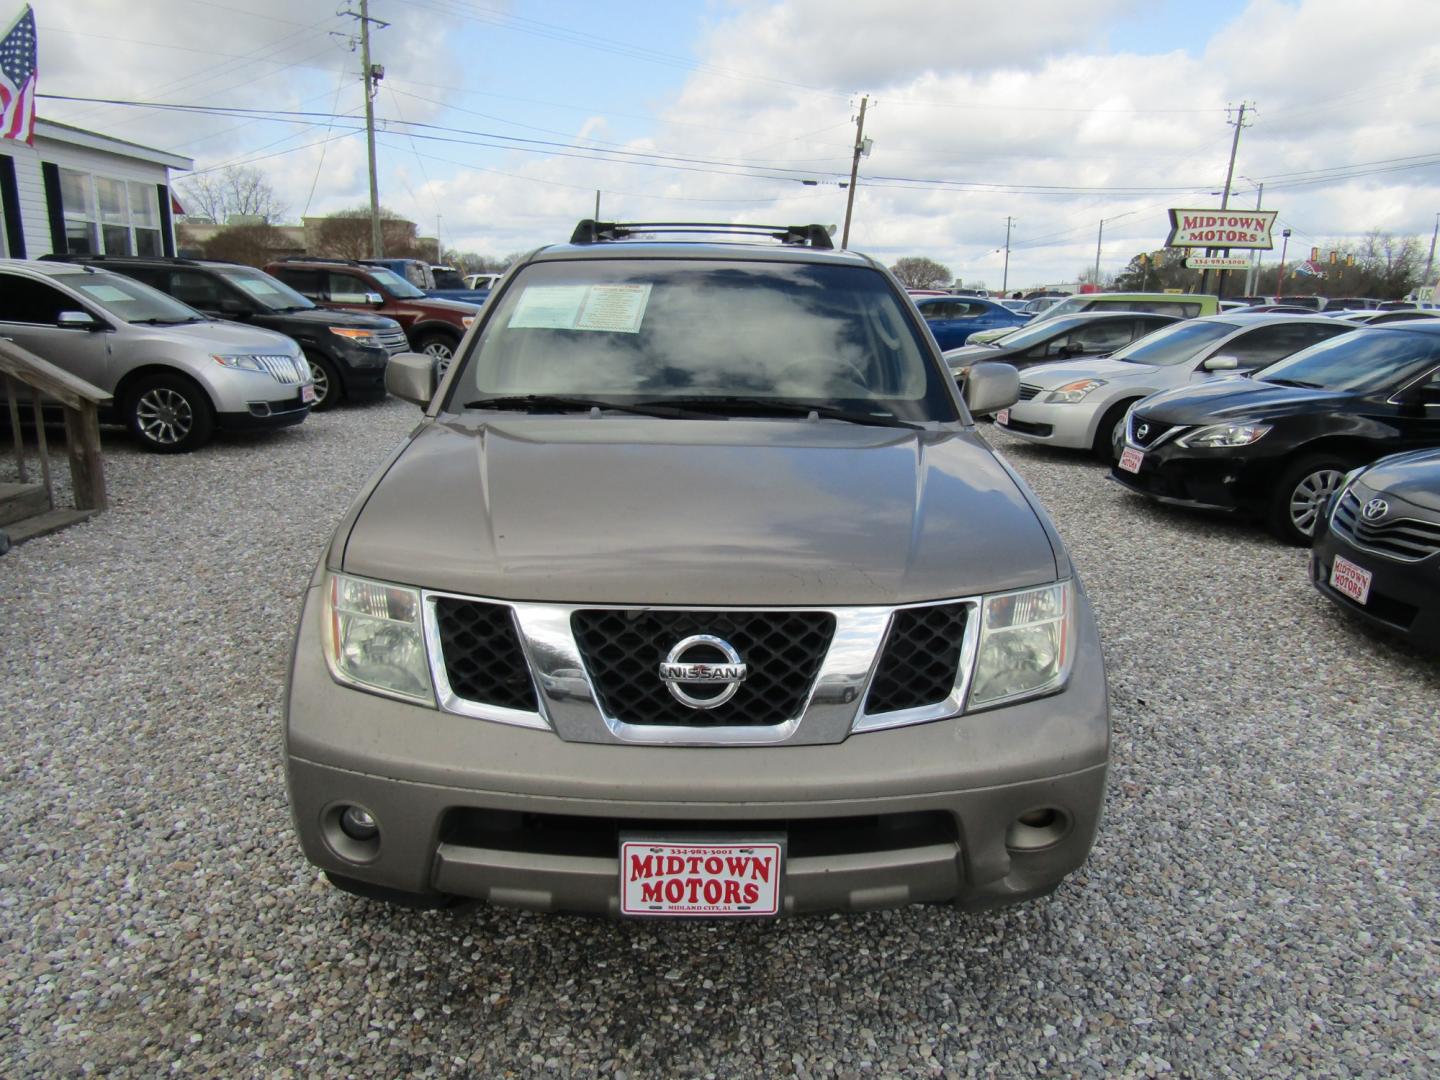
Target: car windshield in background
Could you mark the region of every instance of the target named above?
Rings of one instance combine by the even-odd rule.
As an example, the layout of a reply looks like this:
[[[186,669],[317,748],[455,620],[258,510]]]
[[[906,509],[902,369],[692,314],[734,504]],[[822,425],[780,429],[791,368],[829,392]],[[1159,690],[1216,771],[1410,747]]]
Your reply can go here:
[[[218,272],[225,279],[242,290],[259,305],[271,311],[285,311],[295,309],[310,309],[316,306],[305,297],[277,279],[261,272],[242,268],[221,268]]]
[[[1272,366],[1256,377],[1268,383],[1315,388],[1336,391],[1366,393],[1407,381],[1440,362],[1440,335],[1388,328],[1356,330],[1313,346]]]
[[[57,278],[118,318],[129,323],[175,324],[205,321],[205,316],[186,305],[159,291],[130,278],[101,271],[65,274]]]
[[[365,268],[373,278],[381,284],[394,296],[406,299],[425,298],[425,293],[408,281],[387,268],[378,266],[369,266]]]
[[[683,403],[720,412],[727,401],[735,403],[734,415],[812,405],[906,421],[954,421],[956,414],[948,386],[884,276],[868,268],[799,263],[668,260],[541,262],[528,266],[507,291],[451,391],[455,403],[528,396],[582,398],[624,405]]]
[[[1068,317],[1059,319],[1045,319],[1042,326],[1034,322],[1003,337],[1003,348],[1008,349],[1025,348],[1048,340],[1053,337],[1077,326],[1085,324],[1088,320],[1084,318]]]
[[[1192,358],[1204,346],[1234,332],[1238,328],[1230,323],[1187,321],[1162,328],[1113,353],[1111,359],[1147,365],[1166,366],[1182,363]]]

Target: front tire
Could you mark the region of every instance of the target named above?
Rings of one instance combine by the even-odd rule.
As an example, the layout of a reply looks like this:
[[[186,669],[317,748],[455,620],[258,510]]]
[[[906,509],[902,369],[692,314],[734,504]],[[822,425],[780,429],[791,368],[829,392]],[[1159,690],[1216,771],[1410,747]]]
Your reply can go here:
[[[145,449],[158,453],[187,453],[206,445],[213,437],[215,422],[211,404],[204,390],[194,381],[179,373],[158,373],[144,377],[129,390],[124,409],[127,426]]]
[[[305,358],[309,366],[316,393],[316,400],[312,405],[312,411],[320,412],[334,408],[343,399],[343,390],[336,367],[325,357],[307,352]]]
[[[443,333],[431,333],[420,338],[415,344],[416,351],[431,357],[438,379],[443,377],[451,364],[459,339]]]
[[[1127,414],[1134,401],[1124,401],[1112,406],[1103,416],[1098,426],[1091,449],[1094,457],[1107,464],[1112,464],[1116,459],[1114,447],[1118,435],[1123,441],[1123,431],[1120,430]]]
[[[1331,496],[1338,488],[1348,467],[1346,463],[1333,456],[1317,455],[1300,459],[1284,471],[1272,494],[1266,523],[1274,535],[1286,543],[1299,546],[1309,545],[1323,517],[1323,511]]]

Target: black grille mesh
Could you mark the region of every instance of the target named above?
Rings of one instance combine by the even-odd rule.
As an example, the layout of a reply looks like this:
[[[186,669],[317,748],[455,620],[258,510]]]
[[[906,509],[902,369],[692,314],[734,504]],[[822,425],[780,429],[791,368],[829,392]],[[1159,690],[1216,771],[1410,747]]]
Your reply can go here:
[[[896,611],[867,700],[865,712],[872,715],[936,704],[945,700],[954,688],[968,610],[966,604],[947,604],[927,607],[903,609]]]
[[[584,610],[573,613],[571,626],[605,714],[629,724],[696,726],[763,726],[781,724],[800,713],[828,650],[835,626],[834,615],[822,612],[778,612]],[[736,649],[747,668],[746,678],[733,698],[712,710],[695,709],[676,701],[659,675],[659,666],[673,647],[685,638],[700,634],[718,637]],[[717,661],[719,656],[701,656],[698,650],[683,657],[688,661]],[[686,687],[697,696],[708,696],[702,688]]]
[[[503,605],[442,597],[435,600],[435,608],[445,667],[452,691],[459,697],[471,701],[508,708],[537,711],[536,696],[510,608]]]

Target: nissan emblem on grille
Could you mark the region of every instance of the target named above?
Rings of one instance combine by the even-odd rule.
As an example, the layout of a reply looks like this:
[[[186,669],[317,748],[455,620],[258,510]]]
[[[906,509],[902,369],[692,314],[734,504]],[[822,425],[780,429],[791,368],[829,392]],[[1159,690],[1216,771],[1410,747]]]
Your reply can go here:
[[[1362,511],[1363,518],[1368,521],[1376,521],[1384,517],[1387,513],[1389,508],[1385,499],[1375,498],[1366,503]]]
[[[694,709],[713,709],[730,700],[738,691],[746,676],[746,667],[736,649],[723,639],[709,635],[693,635],[682,640],[672,648],[659,668],[660,677],[676,700]],[[684,657],[693,651],[717,652],[724,657],[724,662],[702,661],[685,662]],[[719,692],[710,696],[694,696],[682,687],[686,685],[702,684],[722,687]]]
[[[1141,424],[1136,430],[1136,437],[1143,440],[1149,433],[1150,429],[1148,424]]]

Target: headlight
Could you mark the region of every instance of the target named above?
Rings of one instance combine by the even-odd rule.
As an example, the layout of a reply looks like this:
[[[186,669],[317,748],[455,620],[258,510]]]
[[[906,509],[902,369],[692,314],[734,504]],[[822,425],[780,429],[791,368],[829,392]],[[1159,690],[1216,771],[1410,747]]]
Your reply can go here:
[[[333,672],[339,680],[396,696],[429,703],[434,700],[421,619],[421,598],[418,590],[340,575],[329,575],[325,591],[323,628],[326,654]]]
[[[1222,424],[1203,427],[1178,439],[1176,444],[1187,447],[1237,447],[1249,445],[1259,440],[1271,429],[1271,425],[1255,424]]]
[[[1051,391],[1044,400],[1051,403],[1076,403],[1080,401],[1093,390],[1106,384],[1106,380],[1094,379],[1082,379],[1065,384]]]
[[[986,707],[1051,691],[1063,685],[1069,675],[1073,646],[1073,584],[1068,580],[1050,586],[985,597],[981,610],[981,630],[968,707]]]
[[[223,366],[242,370],[265,373],[267,370],[256,356],[248,354],[230,355],[212,354],[211,359]]]
[[[365,328],[337,327],[333,326],[328,329],[333,334],[366,345],[379,346],[380,342],[374,330]]]

